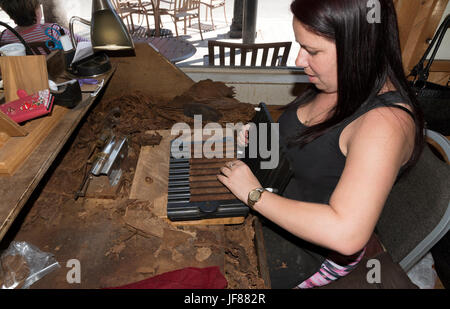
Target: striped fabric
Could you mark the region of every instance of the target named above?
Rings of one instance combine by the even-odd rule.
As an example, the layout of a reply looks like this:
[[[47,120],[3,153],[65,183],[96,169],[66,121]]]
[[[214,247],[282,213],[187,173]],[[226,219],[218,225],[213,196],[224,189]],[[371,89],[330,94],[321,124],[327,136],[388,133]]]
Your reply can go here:
[[[336,280],[349,274],[356,267],[363,257],[367,248],[364,248],[355,260],[347,265],[343,266],[339,265],[328,259],[323,262],[318,272],[317,272],[297,286],[301,289],[306,289],[321,286],[327,285],[332,282]]]
[[[45,33],[46,28],[50,27],[53,24],[48,23],[44,24],[36,24],[30,27],[23,30],[19,29],[15,29],[23,38],[27,42],[44,42],[50,39]],[[20,42],[18,38],[10,31],[7,29],[2,32],[0,39],[0,42],[4,44],[5,43],[13,43]],[[88,40],[79,36],[74,36],[77,42],[84,41]],[[66,34],[69,34],[69,30],[63,28]],[[55,32],[55,38],[59,39],[58,36]],[[41,52],[42,54],[46,54],[42,49]]]

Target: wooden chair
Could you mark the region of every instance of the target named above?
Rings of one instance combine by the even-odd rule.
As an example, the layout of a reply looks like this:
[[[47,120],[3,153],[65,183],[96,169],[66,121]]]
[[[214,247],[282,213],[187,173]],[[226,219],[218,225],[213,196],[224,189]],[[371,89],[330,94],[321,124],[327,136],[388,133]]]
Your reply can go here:
[[[206,6],[205,20],[207,21],[208,19],[208,11],[209,9],[212,25],[213,29],[215,28],[213,19],[213,15],[212,10],[218,8],[223,7],[224,11],[224,16],[226,24],[228,25],[227,19],[226,16],[226,10],[225,6],[226,2],[225,0],[204,0],[200,3]]]
[[[173,8],[169,9],[161,8],[160,7],[158,11],[160,16],[167,15],[171,16],[175,26],[176,36],[179,36],[177,24],[180,20],[184,22],[184,34],[186,35],[187,22],[189,19],[189,26],[191,26],[191,18],[197,18],[200,32],[201,40],[203,40],[200,18],[200,0],[174,0],[170,6],[171,8],[173,3]]]
[[[132,12],[133,12],[128,1],[120,0],[112,0],[112,5],[113,3],[114,8],[118,14],[127,25],[128,31],[132,34],[135,30],[134,25],[132,17]]]
[[[51,50],[46,46],[45,42],[26,42],[27,44],[30,48],[34,55],[47,55],[51,53]],[[0,47],[12,43],[16,43],[14,42],[0,42]]]
[[[35,55],[47,55],[51,53],[51,50],[46,46],[45,42],[27,42],[27,43]]]
[[[425,147],[421,156],[415,166],[395,183],[387,199],[376,228],[377,233],[383,245],[391,256],[394,262],[398,263],[405,271],[409,271],[450,229],[450,167],[448,163],[450,159],[450,141],[437,132],[427,129],[425,133],[430,145],[434,147],[437,145],[436,150],[443,160],[432,151],[432,147]]]
[[[218,47],[219,53],[219,66],[251,66],[253,67],[258,66],[264,67],[271,66],[273,67],[278,66],[286,66],[287,61],[292,42],[261,43],[256,44],[231,43],[222,41],[208,40],[208,52],[207,61],[203,64],[211,66],[215,66],[215,47]],[[229,55],[230,59],[229,64],[225,62],[226,54],[226,50],[229,50]],[[247,64],[247,53],[251,52],[250,65]],[[236,55],[240,53],[240,64],[236,64]],[[258,58],[258,51],[262,49],[262,55]],[[279,51],[283,49],[281,53]]]
[[[164,3],[169,6],[168,9],[171,10],[172,8],[172,4],[173,6],[175,4],[175,0],[159,0],[160,4],[163,3]],[[166,9],[168,8],[163,6],[162,8],[166,8]]]
[[[127,0],[113,0],[112,3],[118,14],[127,24],[128,29],[130,33],[133,37],[145,37],[147,32],[150,28],[150,24],[148,16],[154,16],[154,10],[152,1],[148,1],[134,0],[135,1]],[[142,27],[135,27],[133,19],[133,14],[137,14],[141,18],[145,18],[147,29],[144,31],[142,31]]]

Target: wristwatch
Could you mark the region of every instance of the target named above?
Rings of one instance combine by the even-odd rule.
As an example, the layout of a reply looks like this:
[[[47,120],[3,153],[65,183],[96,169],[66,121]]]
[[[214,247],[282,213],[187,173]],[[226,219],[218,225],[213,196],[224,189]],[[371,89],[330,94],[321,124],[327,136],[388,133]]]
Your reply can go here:
[[[247,203],[250,208],[253,209],[253,207],[261,198],[263,192],[266,191],[264,188],[257,188],[255,189],[250,191],[248,195],[248,198]]]

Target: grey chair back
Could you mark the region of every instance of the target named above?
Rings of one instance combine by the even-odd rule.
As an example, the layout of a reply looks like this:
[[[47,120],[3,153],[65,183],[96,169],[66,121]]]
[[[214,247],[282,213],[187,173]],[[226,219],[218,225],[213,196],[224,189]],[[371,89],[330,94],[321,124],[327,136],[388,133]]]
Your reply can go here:
[[[382,213],[376,227],[376,232],[386,249],[392,257],[393,261],[398,263],[406,272],[413,266],[449,231],[450,223],[450,165],[439,159],[427,145],[416,165],[395,184],[386,202]],[[448,156],[450,152],[450,143],[445,137],[433,131],[426,130],[427,137],[431,139],[445,150],[441,154]]]

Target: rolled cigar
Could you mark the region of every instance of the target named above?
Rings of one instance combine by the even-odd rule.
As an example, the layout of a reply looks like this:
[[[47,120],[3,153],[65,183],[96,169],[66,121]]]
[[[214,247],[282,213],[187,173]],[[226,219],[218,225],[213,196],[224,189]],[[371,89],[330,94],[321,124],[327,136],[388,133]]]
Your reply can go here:
[[[190,201],[193,202],[209,201],[228,200],[232,200],[237,198],[231,193],[227,194],[205,194],[195,195],[191,195]]]

